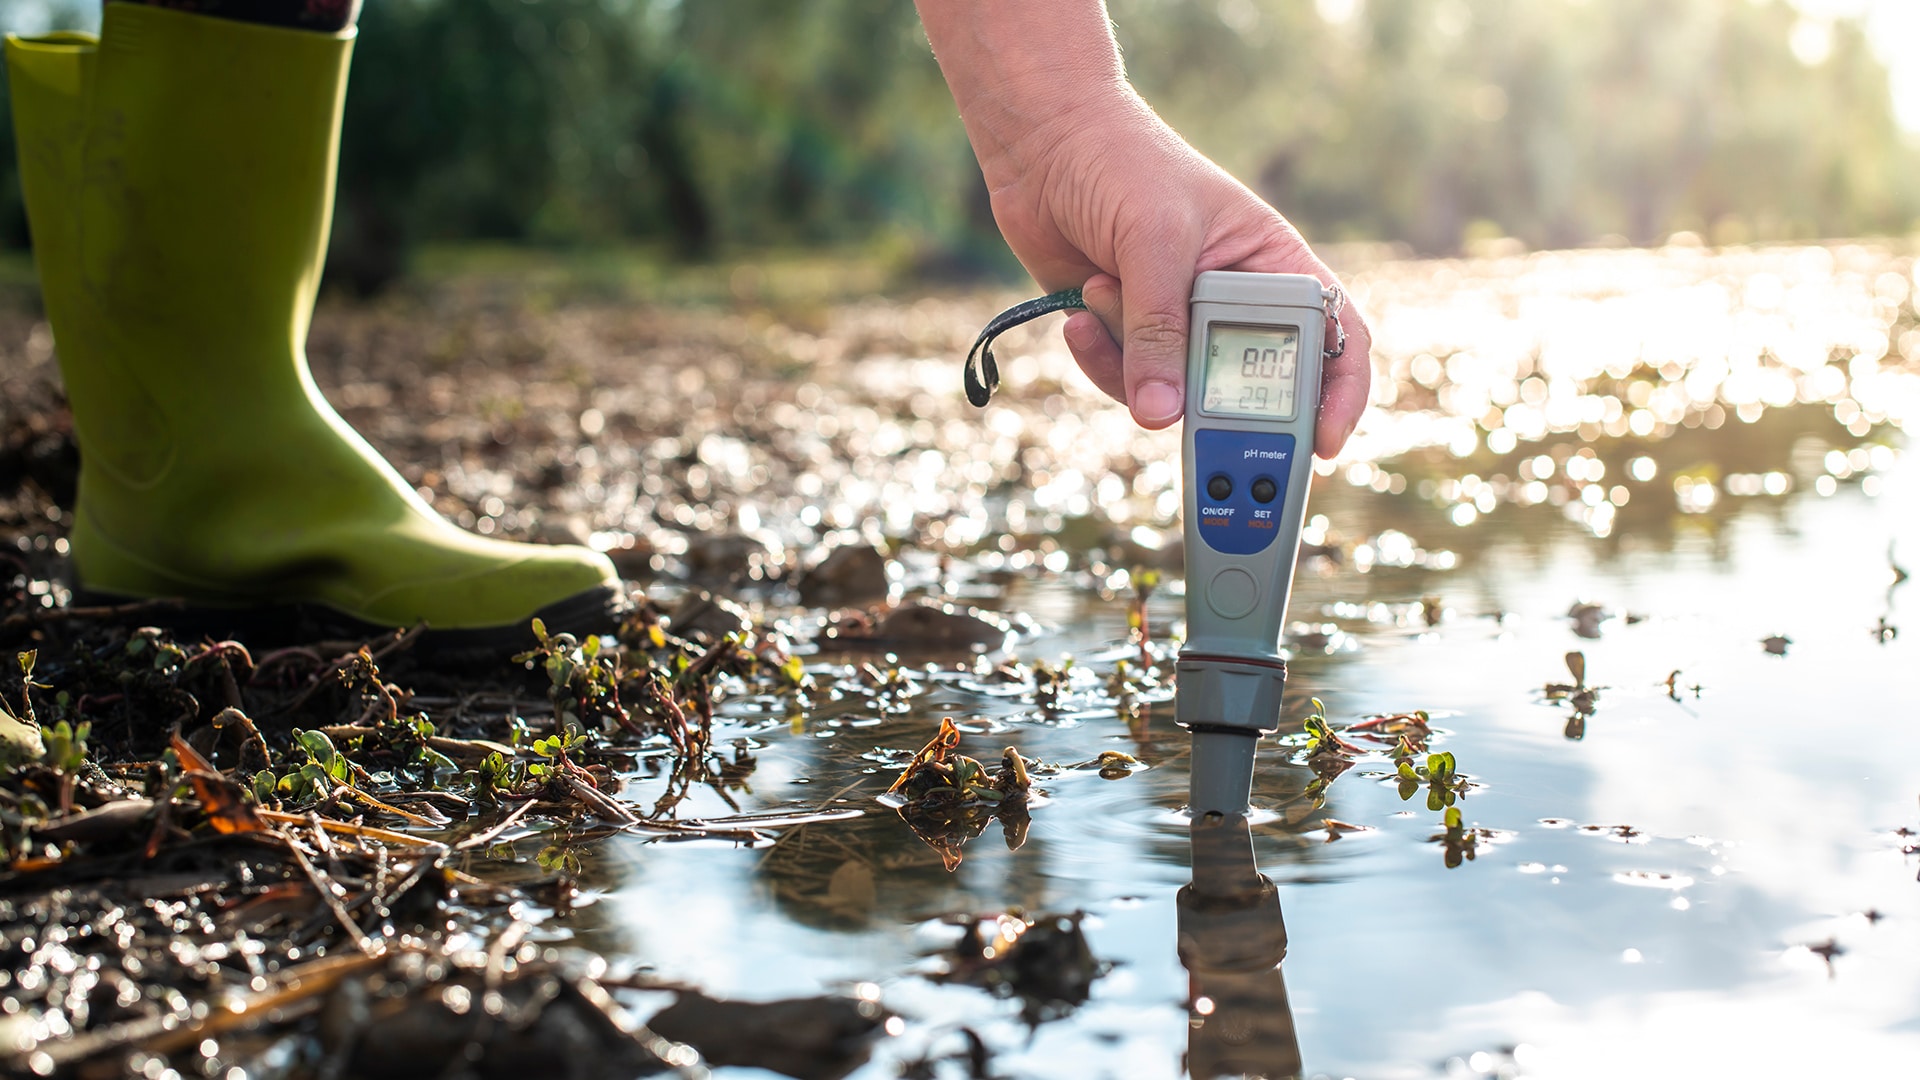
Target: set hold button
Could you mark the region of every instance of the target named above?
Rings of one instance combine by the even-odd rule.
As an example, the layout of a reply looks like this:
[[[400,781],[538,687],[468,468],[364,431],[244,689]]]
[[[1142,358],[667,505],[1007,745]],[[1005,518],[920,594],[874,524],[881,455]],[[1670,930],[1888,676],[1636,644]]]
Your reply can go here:
[[[1217,473],[1207,481],[1206,490],[1210,498],[1217,502],[1225,501],[1232,495],[1233,489],[1232,480],[1224,474]]]
[[[1253,481],[1250,490],[1253,499],[1260,504],[1269,504],[1274,500],[1277,494],[1277,486],[1274,480],[1268,477],[1262,476]]]

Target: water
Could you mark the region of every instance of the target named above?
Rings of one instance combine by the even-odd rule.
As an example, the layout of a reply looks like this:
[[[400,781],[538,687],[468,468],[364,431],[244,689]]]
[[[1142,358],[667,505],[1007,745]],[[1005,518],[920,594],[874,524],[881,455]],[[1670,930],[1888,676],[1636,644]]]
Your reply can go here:
[[[1686,248],[1352,266],[1351,293],[1371,310],[1380,340],[1374,405],[1340,462],[1320,463],[1286,642],[1292,668],[1281,736],[1261,741],[1252,826],[1187,821],[1187,742],[1163,682],[1115,692],[1140,565],[1172,572],[1147,605],[1164,672],[1180,618],[1177,434],[1140,432],[1080,380],[1047,327],[1014,332],[1001,345],[1005,386],[985,414],[961,402],[958,356],[1006,295],[861,302],[819,311],[733,313],[475,302],[451,290],[431,307],[325,308],[315,326],[315,375],[334,401],[446,514],[485,533],[583,540],[611,550],[667,600],[708,546],[745,553],[729,587],[803,642],[821,625],[763,577],[836,542],[883,536],[903,550],[904,586],[1033,617],[1011,657],[903,656],[892,683],[863,686],[844,656],[807,654],[823,698],[794,717],[780,700],[727,700],[716,742],[743,752],[729,796],[744,811],[827,811],[833,819],[765,827],[765,844],[531,833],[513,843],[525,860],[577,859],[589,902],[535,930],[717,996],[768,999],[832,991],[876,993],[903,1021],[856,1077],[965,1076],[971,1036],[1003,1077],[1165,1077],[1236,1070],[1336,1077],[1889,1075],[1920,1052],[1920,772],[1920,583],[1894,584],[1894,561],[1920,572],[1920,475],[1906,435],[1920,419],[1920,313],[1913,256],[1894,244],[1711,252]],[[960,722],[964,751],[991,765],[1006,745],[1047,764],[1024,837],[993,820],[942,855],[878,797],[946,715]],[[940,978],[960,919],[1008,913],[1073,915],[1104,969],[1083,1000],[1040,1007]],[[1336,730],[1376,714],[1423,710],[1468,783],[1455,842],[1421,790],[1403,802],[1383,743],[1330,781],[1306,759],[1299,728],[1316,697]],[[52,387],[45,329],[21,327],[8,386]],[[995,665],[1057,663],[1076,659],[1050,696]],[[683,820],[737,813],[713,788],[697,788],[672,812]],[[1562,692],[1575,650],[1597,695],[1584,716]],[[641,768],[623,796],[650,809],[670,782]],[[1104,751],[1131,754],[1138,769],[1093,768]]]
[[[1006,555],[994,546],[957,570],[963,595],[1038,618],[1044,631],[1016,647],[1022,660],[1079,657],[1074,679],[1052,709],[965,661],[905,661],[914,691],[902,700],[849,697],[798,721],[737,701],[721,739],[752,739],[757,762],[743,806],[853,809],[861,817],[789,828],[772,847],[614,840],[583,853],[600,894],[570,921],[583,942],[718,995],[769,999],[873,983],[906,1023],[855,1076],[899,1076],[906,1062],[961,1053],[968,1028],[991,1050],[993,1076],[1160,1077],[1216,1068],[1332,1076],[1885,1075],[1920,1050],[1920,890],[1909,830],[1920,830],[1920,628],[1889,555],[1920,569],[1920,470],[1900,448],[1918,396],[1911,260],[1880,249],[1594,254],[1476,264],[1386,264],[1356,282],[1381,327],[1383,386],[1352,451],[1317,477],[1309,538],[1341,556],[1304,559],[1292,601],[1287,728],[1261,745],[1249,855],[1222,833],[1216,928],[1190,918],[1194,956],[1244,949],[1237,973],[1181,966],[1178,892],[1191,878],[1185,739],[1161,693],[1126,707],[1104,685],[1126,635],[1128,590],[1117,559]],[[953,872],[877,796],[944,715],[967,730],[964,751],[991,762],[1006,744],[1048,763],[1084,762],[1109,749],[1133,754],[1146,767],[1116,780],[1084,767],[1047,777],[1023,845],[1010,851],[997,824],[965,843]],[[936,980],[954,914],[1081,912],[1093,953],[1111,965],[1082,1005],[1029,1029],[1016,1002]],[[1314,696],[1337,728],[1373,714],[1424,710],[1472,786],[1458,805],[1475,847],[1450,867],[1440,814],[1399,796],[1384,752],[1366,755],[1315,798],[1295,733]],[[1022,496],[1034,522],[1065,507],[1144,543],[1166,529],[1164,483],[1102,488],[1102,457],[1173,445],[1168,437],[1088,450],[1098,413],[1053,442],[1062,458]],[[1598,702],[1585,717],[1546,693],[1578,650]],[[1013,388],[1054,378],[1061,360],[1040,343],[1007,364]],[[1255,870],[1276,884],[1286,955],[1277,973],[1260,957],[1273,928]],[[1073,412],[1034,406],[1007,428],[1044,445]],[[1179,621],[1177,586],[1149,604],[1156,628]],[[730,812],[709,794],[680,816]],[[660,781],[637,780],[629,795],[649,804]]]

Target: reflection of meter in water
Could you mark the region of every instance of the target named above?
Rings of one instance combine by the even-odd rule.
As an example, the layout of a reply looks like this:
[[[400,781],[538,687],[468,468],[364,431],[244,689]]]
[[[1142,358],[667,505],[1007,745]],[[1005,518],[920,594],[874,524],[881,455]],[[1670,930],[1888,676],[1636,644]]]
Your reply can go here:
[[[1187,640],[1180,658],[1179,720],[1198,734],[1213,732],[1250,736],[1276,727],[1286,668],[1277,651],[1307,498],[1329,295],[1317,279],[1300,275],[1206,272],[1195,281],[1191,317],[1184,447]]]

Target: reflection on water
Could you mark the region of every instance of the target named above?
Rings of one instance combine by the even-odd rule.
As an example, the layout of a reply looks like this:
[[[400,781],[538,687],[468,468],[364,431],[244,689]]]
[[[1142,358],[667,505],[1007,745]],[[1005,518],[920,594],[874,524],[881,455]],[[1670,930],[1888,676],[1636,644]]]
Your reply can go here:
[[[1214,813],[1195,820],[1190,827],[1192,881],[1178,893],[1179,954],[1190,975],[1188,1072],[1196,1080],[1235,1076],[1289,1079],[1301,1073],[1301,1056],[1281,967],[1286,954],[1287,934],[1277,888],[1258,871],[1248,819]]]

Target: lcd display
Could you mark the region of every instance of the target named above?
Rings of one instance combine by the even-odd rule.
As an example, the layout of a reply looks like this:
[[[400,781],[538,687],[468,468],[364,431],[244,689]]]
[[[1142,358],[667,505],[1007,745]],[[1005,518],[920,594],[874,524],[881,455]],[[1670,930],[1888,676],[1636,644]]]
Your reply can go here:
[[[1293,327],[1261,327],[1209,324],[1202,408],[1207,413],[1254,416],[1285,421],[1294,417],[1298,374],[1299,330]]]

